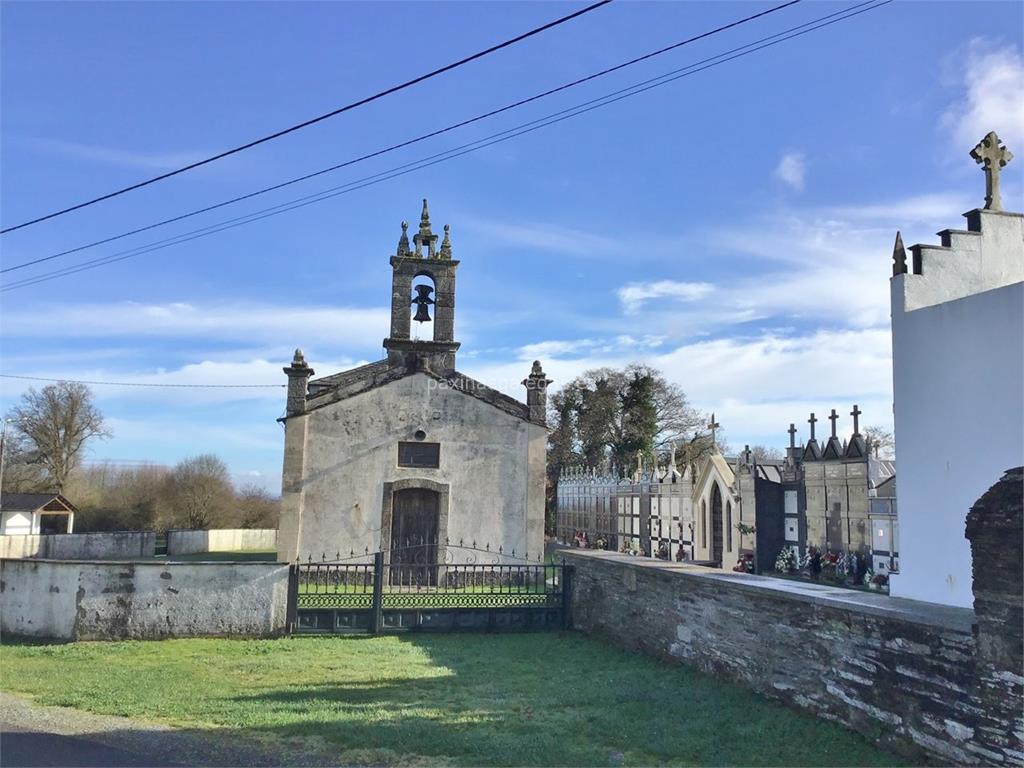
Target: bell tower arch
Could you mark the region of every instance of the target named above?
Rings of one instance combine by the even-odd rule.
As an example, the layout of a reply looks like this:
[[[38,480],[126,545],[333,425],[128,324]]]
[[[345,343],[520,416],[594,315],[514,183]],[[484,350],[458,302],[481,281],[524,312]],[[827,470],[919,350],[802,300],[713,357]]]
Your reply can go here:
[[[418,232],[413,236],[411,249],[408,234],[408,222],[402,222],[402,231],[396,254],[389,259],[393,269],[390,337],[384,340],[390,367],[427,368],[440,374],[455,370],[455,354],[460,345],[454,338],[455,276],[459,261],[452,259],[449,225],[445,225],[443,238],[438,248],[438,236],[432,232],[427,199],[424,199]],[[433,340],[411,339],[411,322],[433,319]],[[428,276],[434,285],[432,293],[428,284],[416,285],[416,277]],[[409,309],[416,304],[415,318]]]

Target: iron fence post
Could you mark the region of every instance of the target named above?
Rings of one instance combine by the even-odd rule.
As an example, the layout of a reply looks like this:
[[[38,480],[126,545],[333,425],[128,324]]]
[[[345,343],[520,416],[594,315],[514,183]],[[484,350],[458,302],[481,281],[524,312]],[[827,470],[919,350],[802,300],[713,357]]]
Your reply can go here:
[[[289,568],[287,597],[286,620],[286,630],[288,634],[294,634],[297,628],[297,610],[299,579],[299,565],[290,563]]]
[[[383,592],[384,568],[384,552],[376,552],[374,555],[374,576],[372,606],[372,630],[373,634],[380,634],[383,629],[382,598]]]
[[[567,630],[572,628],[572,587],[574,566],[562,564],[562,629]]]

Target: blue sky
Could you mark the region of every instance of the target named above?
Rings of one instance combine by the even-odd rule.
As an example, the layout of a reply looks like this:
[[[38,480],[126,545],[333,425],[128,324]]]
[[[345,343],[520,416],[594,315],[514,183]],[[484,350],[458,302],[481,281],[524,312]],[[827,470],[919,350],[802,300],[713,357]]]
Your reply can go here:
[[[891,425],[888,281],[893,234],[900,228],[907,243],[932,241],[940,228],[962,226],[959,214],[983,203],[983,177],[966,153],[986,131],[995,129],[1020,157],[1005,173],[1004,202],[1020,211],[1024,157],[1024,73],[1020,3],[899,2],[500,145],[282,215],[93,270],[2,294],[2,368],[7,374],[137,382],[276,384],[292,349],[300,345],[320,375],[379,358],[387,326],[390,268],[402,218],[416,222],[422,197],[429,197],[435,228],[449,222],[459,270],[457,327],[460,369],[514,395],[535,357],[559,386],[590,366],[647,360],[680,384],[697,407],[716,412],[731,442],[784,445],[790,420],[806,430],[807,412],[862,405],[865,424]],[[7,3],[2,5],[2,216],[5,227],[136,181],[318,114],[466,55],[582,6],[563,3]],[[765,3],[619,2],[414,88],[210,166],[2,238],[4,265],[44,256],[327,166],[503,105],[769,7]],[[279,487],[283,390],[160,390],[95,387],[115,437],[92,447],[89,459],[174,461],[202,451],[221,454],[239,478]],[[853,4],[808,1],[509,114],[239,206],[56,261],[59,266],[141,245],[402,165],[658,75]],[[0,407],[11,405],[29,383],[2,379]]]

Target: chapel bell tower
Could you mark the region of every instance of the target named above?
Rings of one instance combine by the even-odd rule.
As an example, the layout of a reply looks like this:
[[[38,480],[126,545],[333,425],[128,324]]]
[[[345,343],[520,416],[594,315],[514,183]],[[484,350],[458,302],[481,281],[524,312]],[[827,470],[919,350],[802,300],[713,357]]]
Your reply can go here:
[[[407,233],[408,223],[404,221],[396,255],[389,258],[393,269],[390,337],[384,340],[389,366],[426,369],[442,374],[455,370],[455,353],[460,345],[454,338],[455,271],[460,262],[453,260],[448,225],[444,225],[444,236],[439,249],[437,245],[438,236],[432,232],[427,200],[424,199],[418,232],[414,236],[412,250]],[[413,322],[424,323],[432,320],[433,338],[416,338],[411,335]]]

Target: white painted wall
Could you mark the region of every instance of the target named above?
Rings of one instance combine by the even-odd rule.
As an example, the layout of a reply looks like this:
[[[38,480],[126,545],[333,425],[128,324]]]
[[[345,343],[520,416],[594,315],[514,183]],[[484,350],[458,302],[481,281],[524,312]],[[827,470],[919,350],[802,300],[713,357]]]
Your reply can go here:
[[[33,533],[33,516],[31,512],[10,510],[12,511],[4,511],[0,516],[0,535],[4,534],[11,535],[25,535]]]
[[[1014,214],[980,212],[981,235],[961,235],[962,249],[954,238],[951,250],[923,250],[923,275],[897,275],[891,281],[895,431],[899,471],[898,512],[900,535],[900,573],[891,580],[892,595],[965,607],[973,604],[970,549],[964,535],[966,515],[973,503],[1010,468],[1024,464],[1024,225],[1024,217]],[[971,286],[985,290],[970,294]]]
[[[0,535],[0,558],[13,558],[92,559],[123,559],[153,557],[155,548],[155,532],[128,531],[124,532],[105,532],[70,534],[34,535]]]
[[[288,566],[271,563],[216,563],[96,562],[35,560],[0,560],[0,635],[68,640],[145,639],[237,635],[260,636],[278,634],[284,630],[287,611]]]
[[[167,535],[167,556],[210,552],[223,552],[253,550],[275,550],[277,545],[277,529],[214,529],[210,530],[170,530]]]

